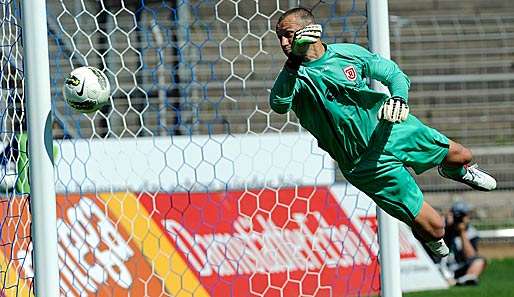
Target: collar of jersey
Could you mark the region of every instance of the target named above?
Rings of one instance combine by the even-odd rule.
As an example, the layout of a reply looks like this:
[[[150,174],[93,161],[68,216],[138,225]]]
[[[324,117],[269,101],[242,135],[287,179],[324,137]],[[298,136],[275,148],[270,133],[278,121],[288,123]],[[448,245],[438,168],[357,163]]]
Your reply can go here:
[[[329,55],[329,51],[328,47],[324,42],[323,45],[325,49],[325,51],[323,55],[317,59],[305,62],[302,63],[302,66],[310,67],[319,65],[319,64],[324,62],[328,57]]]

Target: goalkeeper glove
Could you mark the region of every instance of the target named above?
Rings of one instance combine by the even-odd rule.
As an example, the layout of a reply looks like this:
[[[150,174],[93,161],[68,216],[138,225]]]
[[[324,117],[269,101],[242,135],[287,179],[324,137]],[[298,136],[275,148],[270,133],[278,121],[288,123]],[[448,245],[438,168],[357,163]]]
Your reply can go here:
[[[378,112],[378,120],[384,119],[390,122],[399,123],[406,120],[408,116],[409,112],[409,108],[407,104],[403,98],[397,96],[393,96],[386,101],[380,108]]]
[[[321,36],[322,30],[322,26],[318,24],[313,24],[305,27],[295,32],[292,43],[292,54],[298,56],[304,56],[309,47],[309,45],[316,43]]]
[[[310,45],[316,43],[319,38],[321,37],[322,29],[321,25],[317,24],[313,24],[305,27],[295,32],[292,42],[291,49],[291,53],[288,58],[286,65],[290,72],[296,73],[298,70],[303,60],[303,57],[306,53]]]

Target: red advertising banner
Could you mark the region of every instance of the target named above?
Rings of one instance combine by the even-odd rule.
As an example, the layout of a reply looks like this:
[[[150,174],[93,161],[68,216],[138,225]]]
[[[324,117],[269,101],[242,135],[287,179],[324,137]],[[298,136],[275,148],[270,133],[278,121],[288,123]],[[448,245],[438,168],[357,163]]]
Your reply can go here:
[[[200,193],[110,193],[57,196],[59,265],[61,273],[61,296],[344,296],[371,295],[379,292],[379,270],[376,253],[363,236],[377,225],[373,217],[360,218],[370,228],[355,225],[327,186]],[[0,250],[1,280],[5,284],[4,296],[31,296],[32,272],[28,199],[23,197],[0,206],[0,214],[4,221],[2,225],[2,245]]]
[[[143,296],[148,293],[152,296],[170,296],[163,291],[161,279],[153,273],[152,263],[147,260],[137,244],[131,239],[133,235],[132,231],[117,223],[120,219],[115,217],[106,204],[95,195],[80,195],[58,196],[57,218],[58,242],[61,277],[61,289],[66,296],[83,296],[83,294],[98,296],[128,296],[128,290],[132,296]],[[135,209],[126,209],[129,213]]]
[[[379,290],[379,277],[377,259],[353,224],[327,187],[303,187],[274,190],[270,189],[208,193],[141,194],[139,200],[179,252],[181,256],[211,296],[347,296],[371,294]]]

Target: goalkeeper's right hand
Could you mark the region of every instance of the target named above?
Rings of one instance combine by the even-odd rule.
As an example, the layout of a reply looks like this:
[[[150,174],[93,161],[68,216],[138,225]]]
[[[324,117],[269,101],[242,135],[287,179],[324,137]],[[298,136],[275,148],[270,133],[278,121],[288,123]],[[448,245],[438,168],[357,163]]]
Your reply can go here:
[[[303,57],[306,53],[310,45],[316,43],[320,39],[322,31],[322,26],[318,24],[311,24],[295,32],[293,38],[291,50],[293,55],[299,56]]]

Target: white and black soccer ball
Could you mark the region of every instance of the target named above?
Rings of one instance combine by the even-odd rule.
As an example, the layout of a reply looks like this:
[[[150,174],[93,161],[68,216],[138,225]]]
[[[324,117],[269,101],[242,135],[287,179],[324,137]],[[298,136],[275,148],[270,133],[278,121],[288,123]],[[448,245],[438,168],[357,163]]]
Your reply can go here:
[[[98,110],[103,106],[108,103],[110,92],[110,84],[105,74],[95,67],[85,66],[74,69],[66,79],[65,78],[63,89],[64,98],[68,105],[79,112],[90,113]]]

